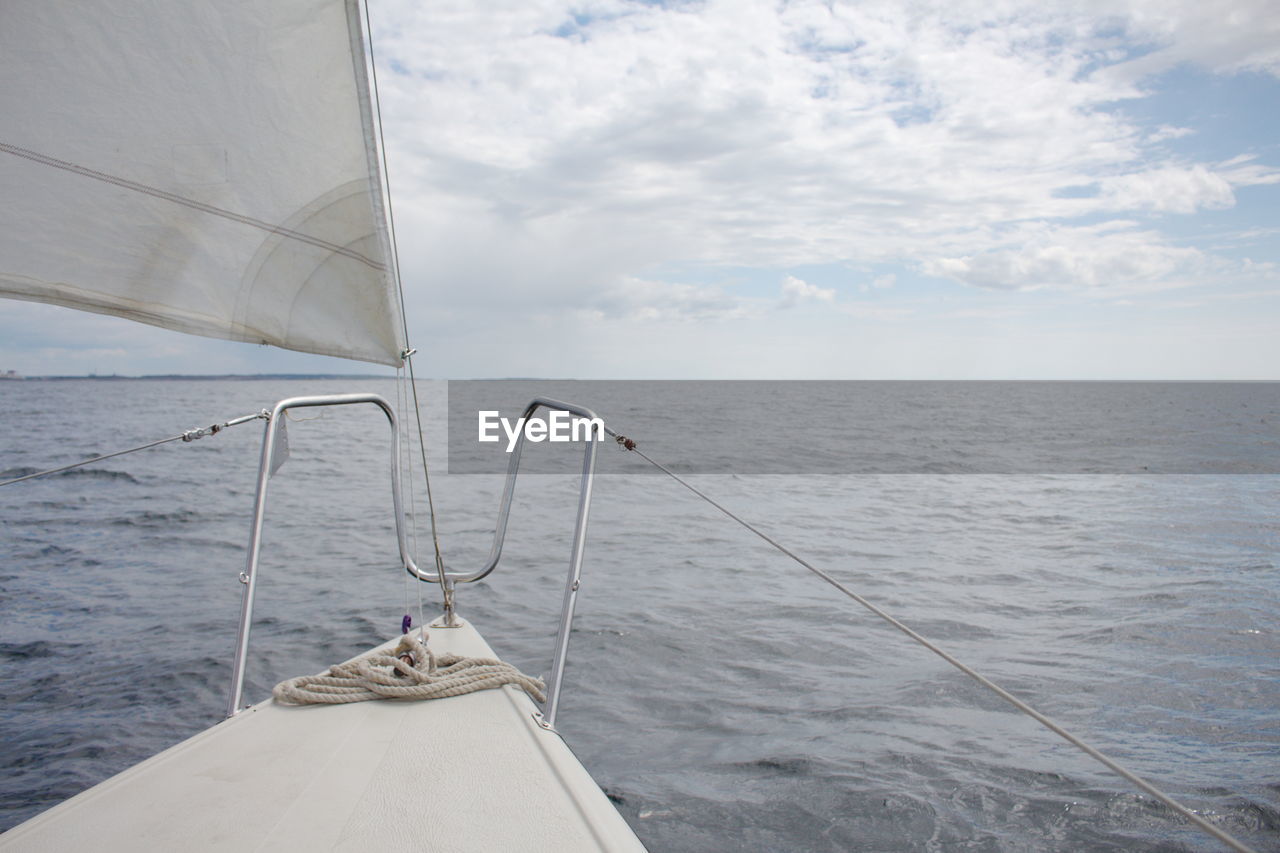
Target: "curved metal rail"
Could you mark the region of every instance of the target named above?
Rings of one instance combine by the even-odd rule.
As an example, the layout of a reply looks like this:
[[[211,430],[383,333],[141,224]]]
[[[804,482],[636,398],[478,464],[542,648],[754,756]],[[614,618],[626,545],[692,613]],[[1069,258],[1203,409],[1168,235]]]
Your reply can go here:
[[[397,419],[391,405],[380,395],[370,393],[297,397],[280,400],[268,415],[261,454],[253,518],[245,569],[239,576],[244,588],[232,678],[232,685],[227,708],[227,718],[238,712],[242,697],[248,644],[258,571],[261,537],[265,514],[268,483],[274,468],[276,441],[281,416],[287,409],[369,403],[378,406],[388,419],[392,435],[391,460],[392,494],[398,545],[401,559],[406,571],[420,579],[425,579],[411,557],[407,541],[401,493],[399,436]]]
[[[257,578],[268,483],[276,464],[276,449],[279,418],[287,409],[367,403],[377,405],[387,417],[392,431],[391,465],[393,502],[398,546],[405,570],[418,580],[441,584],[444,594],[444,627],[455,625],[453,594],[456,584],[478,581],[491,573],[500,563],[525,439],[523,429],[512,448],[491,550],[485,565],[475,572],[447,572],[440,566],[436,572],[424,572],[417,567],[409,552],[401,493],[399,433],[396,415],[388,402],[377,394],[351,394],[289,398],[278,402],[268,416],[260,460],[254,512],[245,569],[240,576],[244,589],[227,715],[234,716],[240,709]],[[581,577],[598,442],[604,435],[589,436],[585,443],[578,506],[568,570],[542,722],[547,727],[554,726],[563,680],[570,633]],[[568,413],[584,419],[599,422],[603,433],[613,434],[590,409],[547,398],[535,398],[525,409],[521,417],[528,419],[540,408]]]
[[[553,726],[557,714],[577,593],[580,585],[598,442],[603,436],[589,436],[585,442],[577,514],[567,577],[543,716],[543,721],[547,727]],[[446,588],[446,624],[452,621],[452,588],[457,583],[474,582],[487,576],[496,568],[501,558],[526,433],[521,430],[510,455],[504,488],[500,503],[493,544],[485,565],[479,570],[469,573],[446,573],[442,581]],[[540,408],[568,413],[590,421],[601,420],[590,409],[541,396],[532,400],[520,415],[527,420]],[[424,577],[427,581],[436,582],[436,578]]]

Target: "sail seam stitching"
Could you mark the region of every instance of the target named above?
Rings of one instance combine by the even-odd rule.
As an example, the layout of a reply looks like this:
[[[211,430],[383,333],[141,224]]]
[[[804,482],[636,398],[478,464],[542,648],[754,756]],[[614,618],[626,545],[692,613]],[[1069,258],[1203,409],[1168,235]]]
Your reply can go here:
[[[204,212],[333,252],[362,263],[376,270],[386,271],[385,265],[349,248],[291,229],[191,199],[134,181],[102,172],[6,143],[0,142],[1,151],[44,165],[53,167]]]

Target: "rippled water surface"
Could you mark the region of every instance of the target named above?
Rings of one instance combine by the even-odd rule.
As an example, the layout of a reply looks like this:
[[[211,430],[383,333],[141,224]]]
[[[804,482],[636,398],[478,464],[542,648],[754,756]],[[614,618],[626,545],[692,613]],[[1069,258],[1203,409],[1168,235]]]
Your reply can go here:
[[[1215,850],[1216,844],[705,506],[625,452],[603,452],[560,726],[570,744],[651,850]],[[930,638],[1261,850],[1280,850],[1280,644],[1277,636],[1280,479],[1266,474],[697,474],[696,484]],[[0,490],[0,829],[13,825],[219,720],[226,698],[261,429],[258,421],[191,444],[177,443]],[[256,702],[281,678],[319,670],[393,634],[418,597],[395,566],[384,420],[370,407],[289,422],[292,458],[272,482],[247,692]],[[257,411],[288,395],[365,390],[396,396],[392,381],[155,380],[0,383],[0,480]],[[522,479],[502,566],[487,580],[460,591],[460,607],[502,656],[534,674],[548,669],[576,499],[575,460],[563,453],[566,473]],[[442,449],[433,483],[447,560],[454,569],[478,566],[488,554],[501,478],[446,473]],[[1233,462],[1280,452],[1276,385],[1239,385],[1223,409],[1223,441],[1212,450]],[[1009,430],[999,383],[974,391],[948,384],[938,406],[965,406]],[[643,442],[646,417],[600,388],[601,399],[579,399]],[[894,406],[891,385],[840,383],[852,407]],[[422,385],[433,448],[443,448],[443,382]],[[912,417],[903,416],[875,442],[910,444]],[[732,453],[732,430],[721,423],[689,423],[691,431],[721,430]],[[1230,427],[1249,419],[1247,448]]]

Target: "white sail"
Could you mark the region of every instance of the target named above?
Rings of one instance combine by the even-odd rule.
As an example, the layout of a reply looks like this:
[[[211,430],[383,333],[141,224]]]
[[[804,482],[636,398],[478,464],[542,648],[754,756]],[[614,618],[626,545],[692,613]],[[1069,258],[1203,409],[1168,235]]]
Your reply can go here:
[[[377,134],[370,107],[362,13],[358,0],[216,0],[97,0],[87,3],[5,0],[0,5],[0,274],[0,295],[125,317],[185,332],[398,366],[404,346],[386,216]]]

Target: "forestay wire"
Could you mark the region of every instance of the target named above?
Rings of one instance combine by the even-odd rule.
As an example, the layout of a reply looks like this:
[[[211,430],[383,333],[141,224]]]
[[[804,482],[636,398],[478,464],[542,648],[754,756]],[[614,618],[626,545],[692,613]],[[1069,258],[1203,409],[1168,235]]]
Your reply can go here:
[[[418,542],[418,505],[413,473],[414,465],[412,453],[400,452],[400,459],[402,479],[408,486],[408,503],[411,522],[411,552],[416,559],[419,553]],[[404,606],[405,614],[402,620],[402,633],[407,633],[412,623],[410,585],[416,597],[417,606],[416,611],[419,625],[420,639],[425,639],[425,616],[421,584],[407,572],[403,575],[404,591]],[[403,368],[397,368],[397,410],[403,423],[407,413],[409,396],[407,386],[409,381]],[[402,451],[407,448],[412,451],[412,443],[407,430],[397,430],[397,440]]]
[[[394,208],[391,195],[390,171],[385,154],[385,141],[377,76],[377,65],[372,35],[372,23],[367,3],[362,3],[365,29],[364,42],[369,54],[369,66],[371,77],[371,86],[384,193],[386,198],[387,218],[392,263],[391,268],[399,304],[400,316],[405,344],[402,359],[408,369],[408,383],[411,391],[421,462],[423,468],[435,564],[447,610],[452,606],[450,589],[445,582],[445,571],[431,486],[427,452],[412,358],[416,351],[410,344],[406,308],[398,254]]]
[[[829,584],[833,587],[1016,708],[1190,821],[1199,828],[1239,853],[1258,853],[1254,850],[1161,791],[1150,782],[1134,773],[959,660],[877,606],[839,582],[828,573],[816,567],[722,505],[640,450],[634,441],[611,430],[607,430],[625,450],[635,453],[694,494]]]

